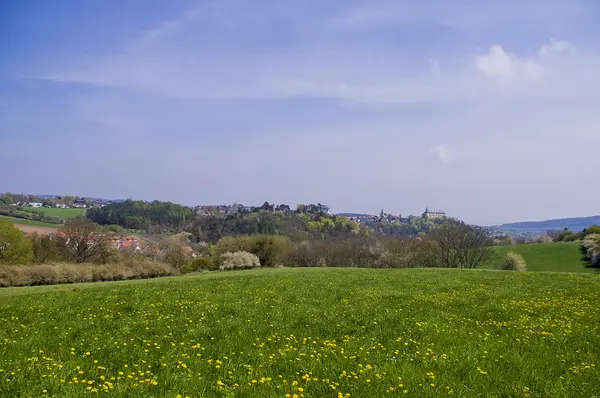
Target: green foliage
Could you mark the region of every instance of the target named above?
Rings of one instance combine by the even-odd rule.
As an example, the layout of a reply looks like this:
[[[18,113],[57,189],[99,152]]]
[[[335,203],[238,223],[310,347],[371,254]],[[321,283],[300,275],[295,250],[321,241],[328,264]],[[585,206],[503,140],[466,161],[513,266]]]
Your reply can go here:
[[[32,253],[31,242],[25,238],[22,232],[7,221],[0,219],[0,264],[23,264],[28,262]]]
[[[184,266],[183,271],[185,273],[204,271],[214,271],[219,269],[219,262],[217,257],[202,256],[197,258],[192,262]]]
[[[59,227],[59,225],[51,223],[39,221],[36,221],[24,218],[11,217],[2,215],[0,215],[0,221],[3,220],[11,224],[24,225],[41,227],[50,228],[55,228]]]
[[[248,252],[254,254],[259,258],[261,266],[266,267],[273,267],[282,265],[287,256],[292,241],[285,237],[274,235],[261,235],[243,236],[227,236],[220,239],[217,245],[217,252],[220,254],[238,252]]]
[[[518,253],[513,251],[509,251],[506,255],[504,261],[499,269],[506,270],[524,272],[527,268],[526,262],[522,255]]]
[[[136,398],[147,397],[234,397],[265,398],[290,396],[329,397],[348,394],[352,397],[434,397],[441,396],[484,397],[597,397],[600,351],[600,307],[597,302],[600,280],[589,275],[576,275],[428,269],[383,270],[345,269],[261,269],[238,272],[226,272],[115,283],[0,289],[0,329],[6,337],[0,340],[1,397],[84,397],[91,394],[87,387],[99,389],[98,395]],[[106,394],[101,392],[107,381],[112,386]]]
[[[600,226],[596,225],[594,225],[590,227],[585,229],[581,234],[581,237],[584,238],[588,235],[593,234],[600,234]]]
[[[88,210],[86,214],[87,218],[101,225],[108,225],[115,224],[127,229],[134,229],[145,230],[151,232],[161,232],[166,231],[181,230],[194,218],[194,214],[191,208],[186,207],[169,202],[154,201],[150,203],[142,201],[135,201],[130,200],[123,202],[110,204],[100,208],[93,208]]]
[[[32,250],[32,261],[37,264],[42,264],[59,259],[59,249],[55,241],[51,239],[48,235],[44,234],[33,233],[29,238],[31,242]]]

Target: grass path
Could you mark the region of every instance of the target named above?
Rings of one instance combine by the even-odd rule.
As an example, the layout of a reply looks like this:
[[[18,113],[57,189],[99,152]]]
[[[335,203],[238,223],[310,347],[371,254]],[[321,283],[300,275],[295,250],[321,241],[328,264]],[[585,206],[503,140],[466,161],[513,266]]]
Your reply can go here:
[[[106,391],[106,396],[123,397],[186,397],[294,397],[346,397],[409,396],[546,396],[559,397],[600,395],[600,305],[600,276],[584,274],[423,269],[395,270],[338,269],[274,269],[216,273],[137,281],[0,289],[0,396],[82,396],[93,391]]]

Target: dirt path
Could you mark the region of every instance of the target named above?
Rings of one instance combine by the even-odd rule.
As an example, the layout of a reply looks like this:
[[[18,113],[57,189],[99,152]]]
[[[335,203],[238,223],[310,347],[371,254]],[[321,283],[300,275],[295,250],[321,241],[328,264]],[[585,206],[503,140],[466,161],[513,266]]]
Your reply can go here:
[[[36,232],[40,234],[45,234],[56,233],[58,230],[58,228],[48,227],[44,227],[27,225],[17,224],[13,224],[15,227],[26,233],[31,233]]]

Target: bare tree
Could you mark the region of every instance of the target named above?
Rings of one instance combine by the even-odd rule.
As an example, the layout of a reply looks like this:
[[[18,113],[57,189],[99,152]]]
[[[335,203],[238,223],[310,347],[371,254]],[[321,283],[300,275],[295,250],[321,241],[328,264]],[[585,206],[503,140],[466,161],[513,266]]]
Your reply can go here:
[[[64,257],[75,263],[93,262],[96,261],[105,262],[106,254],[110,250],[106,233],[96,224],[90,221],[83,219],[74,219],[66,222],[58,239],[58,243]]]
[[[434,242],[432,249],[441,267],[452,268],[478,268],[490,254],[490,241],[486,233],[482,228],[468,225],[462,222],[452,220],[441,225],[433,230],[431,234],[431,238]]]

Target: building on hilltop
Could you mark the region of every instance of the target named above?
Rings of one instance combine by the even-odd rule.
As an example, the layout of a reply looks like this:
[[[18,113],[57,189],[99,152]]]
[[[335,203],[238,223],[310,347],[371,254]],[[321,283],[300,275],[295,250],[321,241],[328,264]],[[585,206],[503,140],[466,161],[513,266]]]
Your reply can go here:
[[[446,217],[446,213],[442,211],[430,211],[427,207],[426,209],[422,216],[426,219],[442,219]]]

